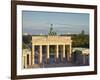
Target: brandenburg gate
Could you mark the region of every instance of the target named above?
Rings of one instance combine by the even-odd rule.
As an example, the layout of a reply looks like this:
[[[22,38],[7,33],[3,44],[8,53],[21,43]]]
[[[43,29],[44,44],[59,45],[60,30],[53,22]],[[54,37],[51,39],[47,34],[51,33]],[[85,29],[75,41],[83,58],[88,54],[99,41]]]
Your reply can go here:
[[[69,61],[71,56],[72,51],[71,53],[72,45],[72,41],[70,36],[44,36],[40,35],[42,36],[32,36],[32,47],[31,62],[33,66],[35,63],[36,48],[37,45],[38,47],[38,63],[41,64],[42,64],[43,58],[42,60],[43,56],[42,58],[43,54],[43,46],[45,46],[46,50],[46,60],[45,58],[46,63],[49,63],[50,55],[50,50],[51,46],[53,46],[54,52],[53,56],[54,54],[54,61],[57,62],[57,60],[59,57],[60,54],[61,56],[61,60],[64,61],[64,59],[66,56],[68,61]]]

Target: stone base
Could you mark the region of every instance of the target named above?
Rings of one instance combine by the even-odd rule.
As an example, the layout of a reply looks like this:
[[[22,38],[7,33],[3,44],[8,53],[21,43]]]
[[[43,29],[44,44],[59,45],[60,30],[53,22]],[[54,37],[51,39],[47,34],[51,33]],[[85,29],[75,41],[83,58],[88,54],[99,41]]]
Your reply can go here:
[[[58,63],[58,58],[56,58],[54,59],[55,63]]]
[[[46,59],[46,64],[49,64],[49,59]]]

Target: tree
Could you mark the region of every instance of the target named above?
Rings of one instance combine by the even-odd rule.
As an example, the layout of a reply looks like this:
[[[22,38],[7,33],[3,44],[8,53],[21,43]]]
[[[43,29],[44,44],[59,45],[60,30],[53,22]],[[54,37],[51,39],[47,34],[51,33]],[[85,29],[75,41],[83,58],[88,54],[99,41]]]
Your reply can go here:
[[[31,45],[32,36],[30,35],[23,35],[22,38],[23,36],[22,40],[23,44],[22,42],[22,47],[23,49],[27,49],[30,48],[31,50],[30,43]]]
[[[89,48],[89,35],[84,34],[84,36],[81,32],[80,34],[77,34],[71,35],[73,42],[72,43],[73,47],[85,47]]]
[[[83,31],[82,29],[81,34],[84,35],[85,33],[84,29]]]
[[[23,35],[23,41],[26,45],[27,44],[31,43],[32,37],[31,35]]]
[[[25,43],[23,41],[22,46],[22,48],[25,49],[27,49],[27,47]]]

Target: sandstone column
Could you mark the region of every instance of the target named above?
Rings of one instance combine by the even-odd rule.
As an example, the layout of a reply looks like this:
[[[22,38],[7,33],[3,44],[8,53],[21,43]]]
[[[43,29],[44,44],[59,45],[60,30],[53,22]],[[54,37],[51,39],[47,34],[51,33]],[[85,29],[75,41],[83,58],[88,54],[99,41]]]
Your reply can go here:
[[[65,57],[65,45],[63,45],[63,50],[62,57],[62,61],[64,61]]]
[[[34,63],[35,59],[34,55],[35,57],[35,50],[34,52],[35,48],[34,50],[35,46],[33,44],[32,46],[32,64],[36,64]]]
[[[56,49],[55,56],[55,62],[57,62],[59,56],[58,45],[56,45]]]
[[[27,62],[26,55],[24,55],[23,58],[23,64],[24,68],[27,68]]]
[[[27,68],[27,55],[25,55],[25,68]]]
[[[42,45],[40,45],[39,56],[39,64],[42,64]]]
[[[70,53],[69,58],[71,58],[72,50],[72,45],[70,43]]]
[[[26,67],[25,66],[24,56],[22,54],[22,68]]]
[[[31,65],[31,52],[29,55],[29,65]]]
[[[67,49],[68,52],[67,52],[67,55],[68,56],[67,59],[69,62],[71,57],[71,44],[69,45],[69,48]],[[68,50],[69,49],[69,50]]]
[[[49,57],[50,59],[49,50],[49,45],[47,45],[47,50],[46,59],[46,63],[49,63]]]

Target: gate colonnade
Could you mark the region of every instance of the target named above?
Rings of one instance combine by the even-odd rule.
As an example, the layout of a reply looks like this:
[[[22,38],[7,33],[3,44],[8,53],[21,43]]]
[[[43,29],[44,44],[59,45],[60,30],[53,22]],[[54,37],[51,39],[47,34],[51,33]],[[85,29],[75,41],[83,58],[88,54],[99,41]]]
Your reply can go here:
[[[64,60],[64,59],[67,55],[67,58],[68,62],[71,56],[72,51],[71,53],[72,47],[72,41],[70,36],[32,36],[32,46],[31,61],[31,65],[34,65],[35,63],[35,54],[36,56],[35,51],[35,47],[38,46],[39,46],[38,57],[38,63],[41,64],[42,64],[42,62],[43,58],[42,60],[43,52],[42,54],[43,50],[42,52],[43,46],[46,46],[46,63],[48,63],[50,58],[50,46],[54,45],[55,46],[54,51],[55,51],[54,54],[54,59],[55,57],[54,61],[57,62],[58,57],[59,59],[59,53],[61,55],[61,59],[63,62]],[[61,50],[61,54],[59,52],[59,50]]]

